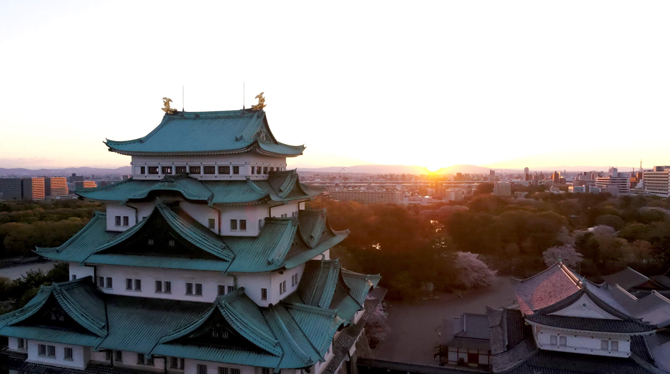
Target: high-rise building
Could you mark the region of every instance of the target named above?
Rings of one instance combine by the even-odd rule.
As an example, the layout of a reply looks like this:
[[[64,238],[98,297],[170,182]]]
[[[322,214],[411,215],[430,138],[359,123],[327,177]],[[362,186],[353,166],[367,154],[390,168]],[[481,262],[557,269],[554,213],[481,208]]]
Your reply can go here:
[[[626,195],[630,193],[630,175],[626,173],[620,173],[617,168],[610,168],[609,172],[607,177],[596,177],[595,186],[601,188],[603,192],[610,192],[615,196],[622,195]]]
[[[45,185],[45,196],[51,197],[55,197],[64,196],[68,195],[69,189],[68,191],[67,181],[65,177],[44,177]]]
[[[645,170],[642,176],[645,194],[647,194],[664,197],[670,197],[670,166],[654,166],[652,170]]]
[[[74,181],[75,190],[76,190],[84,188],[93,188],[97,187],[97,183],[94,181],[76,181],[75,183]]]
[[[380,288],[368,297],[381,276],[355,273],[343,268],[338,260],[330,259],[330,249],[344,240],[349,232],[332,230],[325,210],[307,210],[304,203],[322,193],[301,183],[296,170],[287,170],[287,158],[301,156],[305,146],[292,146],[278,142],[272,134],[265,112],[257,105],[255,110],[204,112],[176,112],[168,110],[159,126],[139,141],[105,141],[110,151],[132,157],[133,177],[111,185],[75,191],[82,198],[107,204],[105,213],[97,213],[79,233],[57,248],[37,248],[36,253],[45,258],[69,263],[69,281],[42,286],[36,296],[23,307],[0,317],[0,336],[8,337],[8,349],[0,349],[0,365],[11,372],[108,373],[260,374],[281,373],[345,374],[355,372],[359,346],[367,339],[362,331],[367,317],[374,312],[384,293]]]
[[[45,197],[45,189],[44,178],[0,178],[0,199],[7,200],[43,200]]]
[[[493,194],[497,196],[511,196],[512,194],[511,187],[511,183],[507,182],[496,182],[495,181]]]

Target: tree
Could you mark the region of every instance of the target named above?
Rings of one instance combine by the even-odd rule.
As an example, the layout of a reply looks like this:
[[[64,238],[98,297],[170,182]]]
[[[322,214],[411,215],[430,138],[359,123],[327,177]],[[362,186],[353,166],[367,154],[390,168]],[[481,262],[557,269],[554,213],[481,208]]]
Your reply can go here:
[[[373,349],[380,343],[385,341],[391,329],[388,320],[386,313],[382,309],[381,303],[379,303],[373,312],[368,317],[364,326],[370,347]]]
[[[623,219],[620,216],[609,214],[599,216],[596,220],[597,225],[604,225],[609,226],[613,228],[618,231],[624,227],[625,223]]]
[[[474,193],[473,191],[474,196],[475,195],[485,194],[489,194],[493,193],[494,188],[494,184],[492,183],[481,183],[476,186]]]
[[[491,270],[483,261],[479,259],[479,255],[468,252],[457,252],[455,257],[454,266],[457,270],[460,283],[467,288],[484,287],[490,286],[493,282],[498,271]]]
[[[583,261],[583,255],[577,251],[572,245],[563,245],[561,246],[552,247],[546,250],[543,254],[543,258],[546,265],[550,266],[560,261],[569,267],[575,268],[579,263]]]

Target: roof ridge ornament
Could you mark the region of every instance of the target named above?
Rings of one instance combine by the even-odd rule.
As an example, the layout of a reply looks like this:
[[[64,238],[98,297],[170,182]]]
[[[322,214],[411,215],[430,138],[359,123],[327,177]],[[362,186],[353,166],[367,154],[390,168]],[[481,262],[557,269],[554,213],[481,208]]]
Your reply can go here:
[[[170,107],[170,102],[172,102],[173,101],[169,98],[165,97],[161,100],[163,100],[163,105],[165,106],[161,109],[167,114],[174,114],[176,111],[176,109]]]
[[[258,99],[258,104],[252,106],[251,110],[253,111],[257,111],[261,110],[267,105],[263,104],[265,103],[265,99],[263,96],[264,92],[262,92],[254,98]]]

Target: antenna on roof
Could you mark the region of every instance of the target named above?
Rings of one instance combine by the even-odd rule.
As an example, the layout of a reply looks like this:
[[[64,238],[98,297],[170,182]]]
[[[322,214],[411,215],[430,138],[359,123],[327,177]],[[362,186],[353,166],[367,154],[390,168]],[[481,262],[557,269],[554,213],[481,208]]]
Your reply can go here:
[[[245,110],[245,82],[243,82],[243,110]]]
[[[185,99],[184,90],[184,85],[182,85],[182,112],[186,111],[184,109],[185,105],[184,103]]]

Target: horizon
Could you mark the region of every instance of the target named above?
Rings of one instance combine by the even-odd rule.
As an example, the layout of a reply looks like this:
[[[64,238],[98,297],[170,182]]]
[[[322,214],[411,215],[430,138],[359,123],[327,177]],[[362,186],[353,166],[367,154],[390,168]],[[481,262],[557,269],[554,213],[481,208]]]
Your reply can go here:
[[[670,96],[663,88],[670,83],[670,52],[659,48],[670,29],[664,17],[670,5],[661,1],[632,6],[624,2],[565,2],[559,6],[528,1],[488,2],[486,8],[474,3],[370,4],[352,3],[357,12],[315,4],[292,8],[283,4],[265,3],[256,9],[257,21],[252,29],[244,19],[228,19],[226,23],[216,22],[218,15],[245,13],[245,6],[225,4],[196,5],[178,13],[170,10],[179,3],[56,3],[42,2],[0,4],[0,47],[13,58],[0,60],[0,68],[7,73],[0,96],[3,135],[0,139],[0,168],[55,168],[92,166],[119,167],[130,164],[127,157],[107,152],[103,139],[127,140],[144,136],[161,122],[162,97],[172,97],[174,108],[195,111],[237,109],[255,104],[254,95],[265,91],[270,126],[279,142],[307,145],[304,156],[289,159],[289,167],[317,167],[367,165],[419,165],[436,171],[449,165],[471,164],[496,169],[532,168],[536,170],[563,165],[611,165],[624,169],[668,164],[663,136],[644,136],[661,132],[670,121],[670,113],[664,110]],[[197,61],[176,49],[165,63],[165,52],[176,45],[201,52]],[[638,128],[646,130],[640,137],[630,137],[629,132]],[[214,43],[225,45],[224,49],[209,48]],[[340,31],[341,21],[351,26]]]

